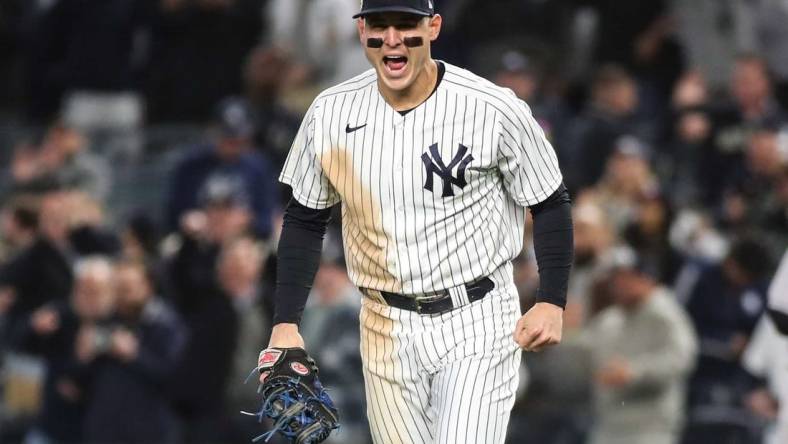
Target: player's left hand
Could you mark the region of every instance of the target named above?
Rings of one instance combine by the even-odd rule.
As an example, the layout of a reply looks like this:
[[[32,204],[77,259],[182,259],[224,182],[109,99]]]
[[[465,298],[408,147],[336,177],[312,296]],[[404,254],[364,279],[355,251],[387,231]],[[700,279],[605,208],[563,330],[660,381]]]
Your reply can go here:
[[[334,429],[338,428],[338,412],[331,399],[319,381],[317,364],[301,347],[279,348],[274,347],[263,350],[260,354],[256,371],[266,375],[258,390],[263,399],[261,408],[257,413],[241,412],[247,415],[254,416],[261,422],[265,418],[273,419],[274,425],[272,429],[256,438],[252,441],[267,440],[276,433],[288,437],[292,443],[314,444],[324,441]]]
[[[521,348],[527,351],[541,351],[544,347],[560,343],[562,337],[563,315],[563,308],[549,303],[542,302],[536,304],[530,309],[518,320],[513,335],[515,340]]]

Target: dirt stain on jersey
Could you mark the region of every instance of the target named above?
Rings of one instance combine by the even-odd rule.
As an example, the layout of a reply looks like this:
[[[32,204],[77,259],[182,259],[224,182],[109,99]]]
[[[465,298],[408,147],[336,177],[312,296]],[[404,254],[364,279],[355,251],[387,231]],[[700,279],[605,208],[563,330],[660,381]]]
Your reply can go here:
[[[358,284],[362,285],[366,283],[370,286],[396,292],[401,291],[401,283],[387,268],[387,248],[389,241],[383,227],[381,205],[355,169],[352,154],[341,147],[335,146],[321,157],[321,166],[329,180],[342,199],[344,207],[343,216],[343,229],[346,234],[345,239],[352,254],[348,257],[349,264],[358,277]]]
[[[396,406],[394,411],[402,412],[409,407],[404,395],[403,386],[416,386],[405,375],[401,359],[398,354],[402,346],[401,339],[404,333],[402,323],[391,318],[391,308],[374,302],[370,299],[365,299],[361,311],[361,350],[370,405],[371,422],[378,424],[389,424],[393,422],[397,431],[407,437],[408,429],[402,415],[391,415],[390,409],[380,407],[387,404]]]

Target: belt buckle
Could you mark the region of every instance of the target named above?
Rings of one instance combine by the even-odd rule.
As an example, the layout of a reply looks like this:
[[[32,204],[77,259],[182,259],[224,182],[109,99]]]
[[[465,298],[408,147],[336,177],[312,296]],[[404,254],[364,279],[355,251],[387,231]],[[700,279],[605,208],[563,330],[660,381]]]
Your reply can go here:
[[[422,306],[420,300],[416,298],[414,298],[415,312],[418,314],[422,314],[421,310],[422,308]]]
[[[439,292],[425,294],[423,298],[413,298],[416,313],[420,314],[424,314],[423,307],[424,309],[425,304],[430,304],[441,301],[446,298],[451,298],[449,291],[441,291]],[[434,313],[428,313],[431,314],[436,314]]]

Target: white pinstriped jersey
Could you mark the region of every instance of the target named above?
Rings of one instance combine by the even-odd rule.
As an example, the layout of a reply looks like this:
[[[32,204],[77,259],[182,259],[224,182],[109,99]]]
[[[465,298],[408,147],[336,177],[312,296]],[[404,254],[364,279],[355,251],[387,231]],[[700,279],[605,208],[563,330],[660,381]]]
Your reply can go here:
[[[554,151],[531,114],[529,107],[509,91],[467,71],[444,62],[446,73],[431,97],[403,116],[391,107],[379,93],[374,69],[320,93],[308,110],[279,179],[292,187],[295,200],[308,207],[320,210],[341,202],[344,247],[350,279],[359,287],[408,294],[432,293],[467,283],[489,274],[518,254],[522,248],[526,207],[542,202],[560,186],[562,178]]]

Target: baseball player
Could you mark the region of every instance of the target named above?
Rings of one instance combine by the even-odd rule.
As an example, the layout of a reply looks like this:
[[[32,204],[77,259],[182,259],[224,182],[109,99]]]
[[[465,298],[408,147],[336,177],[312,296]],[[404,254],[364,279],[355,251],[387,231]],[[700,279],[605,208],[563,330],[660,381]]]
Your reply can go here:
[[[343,238],[349,276],[363,294],[360,331],[368,416],[375,443],[503,443],[517,386],[521,349],[536,351],[560,341],[567,283],[572,256],[572,226],[569,200],[554,151],[528,109],[514,94],[467,71],[431,58],[430,45],[439,35],[443,18],[435,13],[432,0],[364,0],[356,17],[359,38],[373,69],[321,93],[308,109],[279,179],[292,187],[292,199],[287,206],[280,241],[274,325],[269,347],[261,353],[260,365],[262,385],[287,364],[287,354],[298,352],[290,369],[317,368],[306,357],[297,327],[321,256],[321,242],[334,205],[341,205]],[[522,249],[527,208],[534,218],[534,246],[541,280],[537,304],[522,316],[510,262]]]

